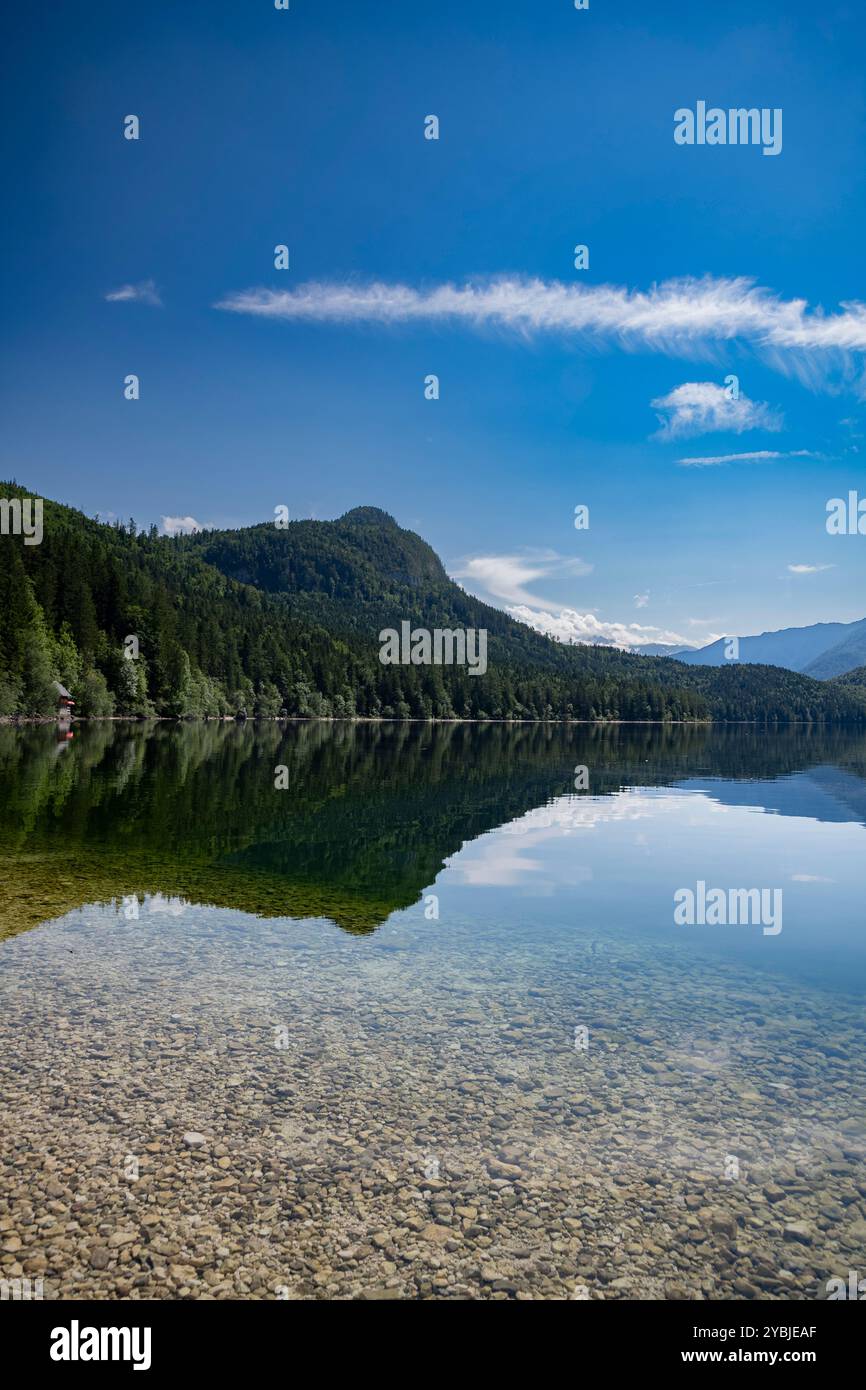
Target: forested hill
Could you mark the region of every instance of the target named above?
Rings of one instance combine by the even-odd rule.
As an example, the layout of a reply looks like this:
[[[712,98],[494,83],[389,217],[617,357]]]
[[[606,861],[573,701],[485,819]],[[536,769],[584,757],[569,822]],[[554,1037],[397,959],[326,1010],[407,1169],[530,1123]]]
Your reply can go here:
[[[689,668],[666,657],[644,657],[595,646],[564,647],[470,596],[449,579],[433,549],[377,508],[359,508],[334,522],[305,521],[172,538],[137,531],[134,523],[107,525],[45,500],[43,540],[27,546],[20,535],[0,535],[0,716],[50,713],[55,707],[54,679],[70,689],[80,713],[190,717],[247,712],[251,715],[376,716],[403,718],[650,719],[866,720],[866,690],[856,685],[817,681],[774,667]],[[470,676],[465,667],[381,665],[378,632],[404,620],[428,628],[487,628],[488,673]],[[35,496],[13,484],[0,484],[0,498]]]
[[[830,683],[837,686],[859,688],[866,692],[866,666],[861,666],[841,675],[835,676]]]
[[[271,523],[235,531],[212,531],[179,538],[177,545],[204,558],[227,576],[280,597],[290,612],[341,634],[354,634],[367,644],[383,628],[396,626],[404,619],[425,627],[485,629],[502,665],[529,664],[547,669],[574,670],[566,648],[470,595],[448,577],[436,552],[415,533],[402,529],[390,515],[374,507],[358,507],[335,521],[297,521],[280,530]],[[611,668],[609,651],[604,670]]]

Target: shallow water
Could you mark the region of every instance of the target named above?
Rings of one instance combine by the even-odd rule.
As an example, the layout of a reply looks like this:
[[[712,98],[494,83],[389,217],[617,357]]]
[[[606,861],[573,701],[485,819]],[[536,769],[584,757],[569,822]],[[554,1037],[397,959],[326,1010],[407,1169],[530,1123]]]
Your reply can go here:
[[[63,748],[52,730],[0,731],[0,839],[6,887],[0,962],[2,1276],[42,1277],[47,1297],[823,1298],[829,1281],[866,1268],[866,1110],[863,1031],[866,742],[862,735],[704,730],[309,725],[141,727],[83,729]],[[674,893],[697,886],[780,891],[775,925],[677,925]]]

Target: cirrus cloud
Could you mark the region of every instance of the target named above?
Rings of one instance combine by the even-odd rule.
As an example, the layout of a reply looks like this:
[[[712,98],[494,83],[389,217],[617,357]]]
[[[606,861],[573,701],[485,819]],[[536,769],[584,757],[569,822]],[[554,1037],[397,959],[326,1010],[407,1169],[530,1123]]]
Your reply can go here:
[[[688,457],[677,460],[678,466],[689,467],[708,467],[740,462],[749,463],[758,463],[795,458],[808,458],[819,459],[823,456],[811,450],[778,451],[770,450],[755,451],[714,456]]]
[[[836,313],[809,307],[804,299],[786,299],[749,278],[685,277],[667,280],[644,291],[613,285],[581,285],[517,276],[502,276],[463,284],[448,283],[421,289],[402,283],[310,282],[288,291],[260,287],[227,293],[214,307],[227,312],[288,321],[390,325],[439,321],[463,324],[473,329],[500,328],[528,337],[543,332],[616,343],[626,350],[646,350],[691,356],[737,342],[758,351],[769,365],[814,387],[824,384],[832,367],[840,366],[844,384],[863,390],[863,355],[866,351],[866,303],[844,300]]]
[[[154,307],[162,307],[162,301],[155,283],[152,279],[134,284],[127,284],[105,294],[104,299],[109,302],[138,302],[147,304]]]

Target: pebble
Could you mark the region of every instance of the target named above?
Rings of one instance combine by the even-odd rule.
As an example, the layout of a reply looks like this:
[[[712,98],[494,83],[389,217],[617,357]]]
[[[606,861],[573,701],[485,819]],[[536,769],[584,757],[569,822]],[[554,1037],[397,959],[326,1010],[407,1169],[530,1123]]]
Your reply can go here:
[[[319,921],[295,922],[190,906],[168,932],[148,915],[120,930],[110,909],[91,908],[4,943],[0,958],[0,1054],[4,1059],[0,1120],[0,1278],[38,1272],[48,1297],[79,1299],[393,1299],[570,1300],[583,1287],[591,1299],[820,1299],[830,1277],[846,1278],[866,1240],[866,1060],[859,1003],[725,962],[694,970],[681,951],[650,950],[639,940],[605,938],[603,953],[586,950],[599,927],[546,934],[529,914],[504,955],[494,923],[442,921],[397,956],[378,951],[376,937],[353,937]],[[589,1049],[574,1050],[574,1027],[588,1020]],[[813,1046],[815,1037],[833,1037],[835,1056]]]

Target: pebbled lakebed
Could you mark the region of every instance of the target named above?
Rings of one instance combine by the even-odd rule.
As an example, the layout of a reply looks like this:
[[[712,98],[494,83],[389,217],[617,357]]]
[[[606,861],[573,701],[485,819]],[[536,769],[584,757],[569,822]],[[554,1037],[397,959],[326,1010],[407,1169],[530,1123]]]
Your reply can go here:
[[[724,779],[704,751],[639,783],[633,747],[607,751],[623,768],[604,795],[537,794],[503,823],[468,824],[490,788],[472,789],[462,745],[457,763],[462,795],[443,809],[441,776],[426,787],[433,814],[421,833],[401,805],[405,836],[392,836],[381,813],[354,831],[404,885],[419,864],[412,902],[357,925],[380,889],[356,860],[331,916],[278,915],[196,903],[170,890],[180,869],[164,858],[165,892],[135,891],[139,869],[131,865],[114,901],[89,902],[0,944],[0,1273],[42,1279],[45,1298],[823,1299],[829,1281],[866,1268],[866,1116],[862,919],[854,908],[863,870],[859,777],[823,755],[803,770]],[[675,927],[672,893],[704,875],[710,882],[784,884],[785,929]],[[217,847],[233,887],[255,868],[267,893],[278,869],[296,894],[267,834]],[[318,802],[322,836],[333,850],[339,824]],[[46,854],[31,841],[7,847],[23,861]],[[551,767],[534,748],[520,780]],[[553,749],[569,774],[574,747]],[[440,856],[435,874],[420,842]],[[161,873],[151,846],[146,872]],[[336,891],[320,873],[315,892]],[[515,795],[510,780],[492,801]],[[87,878],[80,850],[74,874]]]

